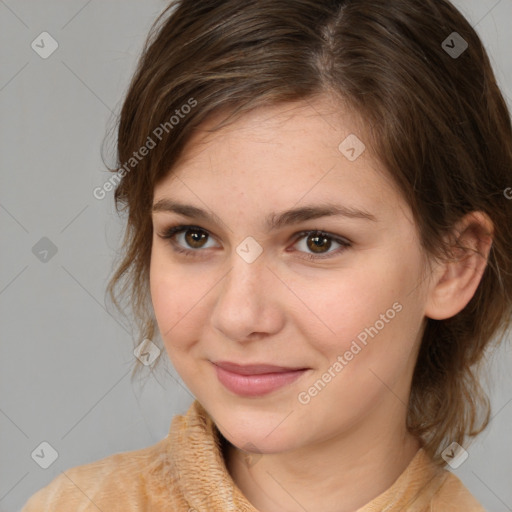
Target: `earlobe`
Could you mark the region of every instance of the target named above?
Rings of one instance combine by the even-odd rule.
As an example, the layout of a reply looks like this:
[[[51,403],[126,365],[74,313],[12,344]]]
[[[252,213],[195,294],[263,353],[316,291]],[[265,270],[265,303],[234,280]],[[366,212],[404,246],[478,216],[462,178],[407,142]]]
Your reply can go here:
[[[425,309],[425,316],[432,319],[441,320],[453,317],[462,310],[470,301],[477,289],[487,265],[492,243],[494,230],[492,221],[483,211],[467,213],[456,225],[451,238],[453,259],[440,263],[431,282]]]

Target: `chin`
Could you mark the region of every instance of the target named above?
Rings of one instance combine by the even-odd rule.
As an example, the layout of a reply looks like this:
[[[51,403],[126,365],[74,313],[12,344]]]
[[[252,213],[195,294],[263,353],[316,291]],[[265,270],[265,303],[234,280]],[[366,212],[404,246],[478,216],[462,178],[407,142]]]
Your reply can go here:
[[[242,450],[259,453],[277,453],[287,451],[296,448],[300,433],[305,431],[304,424],[297,432],[295,423],[292,419],[293,413],[288,420],[285,414],[275,412],[271,413],[255,409],[254,405],[248,404],[237,407],[230,404],[221,404],[217,401],[211,408],[204,405],[206,409],[222,434],[231,444]]]

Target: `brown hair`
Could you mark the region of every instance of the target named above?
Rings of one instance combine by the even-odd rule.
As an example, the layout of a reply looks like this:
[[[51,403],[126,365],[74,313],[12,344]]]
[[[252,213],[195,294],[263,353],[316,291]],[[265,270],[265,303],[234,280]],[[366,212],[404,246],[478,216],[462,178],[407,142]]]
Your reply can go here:
[[[512,132],[510,114],[495,79],[487,53],[473,27],[447,0],[214,0],[206,1],[182,0],[170,4],[153,24],[125,99],[119,119],[116,169],[108,169],[123,176],[114,192],[117,211],[129,209],[122,259],[107,288],[118,310],[124,311],[116,296],[128,298],[139,330],[135,343],[154,338],[157,330],[149,292],[149,268],[152,240],[151,210],[154,186],[171,172],[194,130],[216,112],[226,113],[226,119],[216,129],[255,108],[331,95],[357,111],[367,128],[366,140],[399,187],[412,210],[426,255],[448,257],[451,250],[442,240],[463,215],[471,211],[484,211],[494,223],[495,231],[488,263],[478,289],[467,306],[456,316],[439,322],[428,318],[414,372],[407,419],[408,429],[422,439],[425,450],[440,466],[445,464],[438,454],[454,440],[463,446],[466,436],[475,436],[487,426],[490,416],[489,400],[478,380],[478,367],[488,346],[500,335],[500,342],[510,324],[512,279],[512,202],[505,197],[512,167]],[[153,143],[144,157],[132,162],[133,153]],[[449,51],[464,49],[464,40],[468,46],[459,56]],[[137,362],[132,378],[143,364]]]

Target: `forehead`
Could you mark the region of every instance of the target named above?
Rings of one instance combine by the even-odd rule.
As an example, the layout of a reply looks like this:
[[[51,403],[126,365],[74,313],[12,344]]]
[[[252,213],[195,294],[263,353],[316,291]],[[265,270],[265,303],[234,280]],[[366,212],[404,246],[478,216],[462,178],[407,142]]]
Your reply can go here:
[[[304,100],[257,108],[244,113],[221,128],[217,126],[227,119],[229,114],[227,111],[220,111],[212,115],[198,127],[188,141],[174,168],[176,170],[199,155],[208,148],[213,151],[224,145],[232,145],[233,149],[244,144],[264,144],[268,146],[282,144],[294,149],[299,140],[310,139],[310,143],[302,149],[310,148],[314,151],[319,149],[318,145],[323,145],[325,150],[337,150],[336,141],[345,133],[358,133],[363,140],[364,124],[355,112],[350,111],[340,101],[336,101],[329,96],[320,96],[313,100]],[[321,136],[315,136],[320,130]],[[325,137],[329,132],[332,137]]]
[[[155,202],[164,197],[184,197],[202,207],[208,204],[225,205],[226,201],[254,208],[260,212],[272,204],[272,211],[314,202],[330,202],[374,212],[382,211],[401,202],[400,194],[393,182],[374,156],[365,140],[362,123],[353,113],[328,98],[314,101],[290,103],[256,109],[243,115],[230,124],[215,131],[210,131],[227,116],[219,113],[201,125],[188,142],[180,158],[169,174],[155,189]]]

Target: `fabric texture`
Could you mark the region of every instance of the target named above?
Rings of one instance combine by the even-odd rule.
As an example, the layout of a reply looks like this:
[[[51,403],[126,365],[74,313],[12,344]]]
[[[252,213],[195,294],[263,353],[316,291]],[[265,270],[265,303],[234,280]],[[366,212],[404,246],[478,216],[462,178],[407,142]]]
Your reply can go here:
[[[195,400],[185,415],[177,415],[173,418],[167,437],[152,446],[143,449],[115,454],[94,462],[74,467],[63,472],[46,486],[35,493],[26,503],[21,512],[178,512],[258,512],[244,496],[231,477],[225,464],[222,449],[225,441],[205,409]],[[454,474],[434,465],[424,450],[420,449],[405,470],[390,487],[356,512],[486,512]]]

